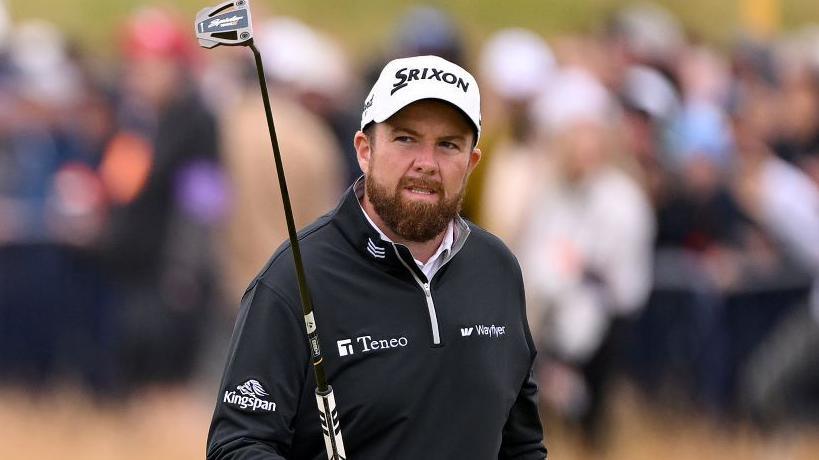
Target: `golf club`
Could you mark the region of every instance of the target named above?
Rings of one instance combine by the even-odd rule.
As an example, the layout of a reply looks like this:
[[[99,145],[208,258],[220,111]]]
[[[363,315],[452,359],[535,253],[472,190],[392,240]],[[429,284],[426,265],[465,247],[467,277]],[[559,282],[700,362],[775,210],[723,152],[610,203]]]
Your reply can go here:
[[[346,456],[332,387],[327,383],[313,310],[311,296],[306,280],[287,187],[270,105],[261,56],[253,41],[250,7],[247,0],[225,1],[217,6],[202,9],[196,16],[195,25],[196,35],[200,45],[205,48],[213,48],[220,45],[231,46],[247,46],[252,50],[255,60],[277,172],[283,203],[289,238],[291,245],[308,339],[311,347],[313,366],[317,385],[316,394],[327,454],[329,460],[345,460]]]

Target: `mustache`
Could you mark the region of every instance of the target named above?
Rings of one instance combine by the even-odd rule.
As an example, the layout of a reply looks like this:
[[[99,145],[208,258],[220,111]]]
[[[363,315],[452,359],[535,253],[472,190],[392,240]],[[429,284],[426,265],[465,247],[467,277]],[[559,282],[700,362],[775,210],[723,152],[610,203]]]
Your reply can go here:
[[[403,188],[414,187],[427,189],[432,191],[442,196],[443,188],[442,183],[438,181],[432,179],[426,178],[419,178],[403,177],[400,181],[398,185],[399,188]]]

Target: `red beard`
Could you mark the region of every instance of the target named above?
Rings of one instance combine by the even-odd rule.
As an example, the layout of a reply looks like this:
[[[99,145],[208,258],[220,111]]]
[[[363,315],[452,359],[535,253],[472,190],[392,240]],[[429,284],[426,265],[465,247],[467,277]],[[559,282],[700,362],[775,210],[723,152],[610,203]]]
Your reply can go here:
[[[405,177],[400,180],[395,190],[390,194],[386,187],[376,182],[372,174],[366,174],[366,193],[375,210],[390,229],[403,239],[415,242],[423,242],[430,241],[445,230],[448,224],[460,211],[463,199],[463,188],[454,196],[450,199],[445,199],[443,187],[440,182],[427,179],[413,179]],[[435,192],[439,199],[437,203],[420,202],[404,199],[400,191],[409,187],[418,187]]]

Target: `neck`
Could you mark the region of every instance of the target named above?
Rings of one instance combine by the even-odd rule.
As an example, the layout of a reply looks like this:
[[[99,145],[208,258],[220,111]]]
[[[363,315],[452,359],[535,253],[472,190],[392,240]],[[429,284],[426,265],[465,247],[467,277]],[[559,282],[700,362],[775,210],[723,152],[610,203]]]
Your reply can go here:
[[[378,214],[365,194],[362,203],[362,207],[372,221],[381,231],[385,235],[394,242],[406,246],[415,259],[424,263],[428,261],[441,245],[446,232],[446,229],[428,241],[420,242],[407,240],[394,232],[389,227]]]

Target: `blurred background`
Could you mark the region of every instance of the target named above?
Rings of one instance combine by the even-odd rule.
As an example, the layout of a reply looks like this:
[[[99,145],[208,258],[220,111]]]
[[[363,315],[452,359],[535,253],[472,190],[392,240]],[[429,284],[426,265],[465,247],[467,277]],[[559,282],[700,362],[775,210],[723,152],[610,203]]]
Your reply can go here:
[[[336,2],[255,0],[253,6],[256,41],[263,56],[297,224],[303,226],[329,209],[358,173],[352,144],[365,94],[387,59],[416,54],[437,54],[469,68],[480,82],[483,98],[482,163],[471,179],[464,215],[503,238],[520,260],[526,280],[529,322],[540,352],[537,367],[547,444],[555,459],[814,459],[819,451],[819,6],[811,0],[743,0],[636,3],[611,0],[567,1]],[[202,2],[0,0],[0,459],[201,459],[226,348],[242,291],[286,235],[261,100],[249,50],[221,48],[206,53],[193,41],[192,24]]]

